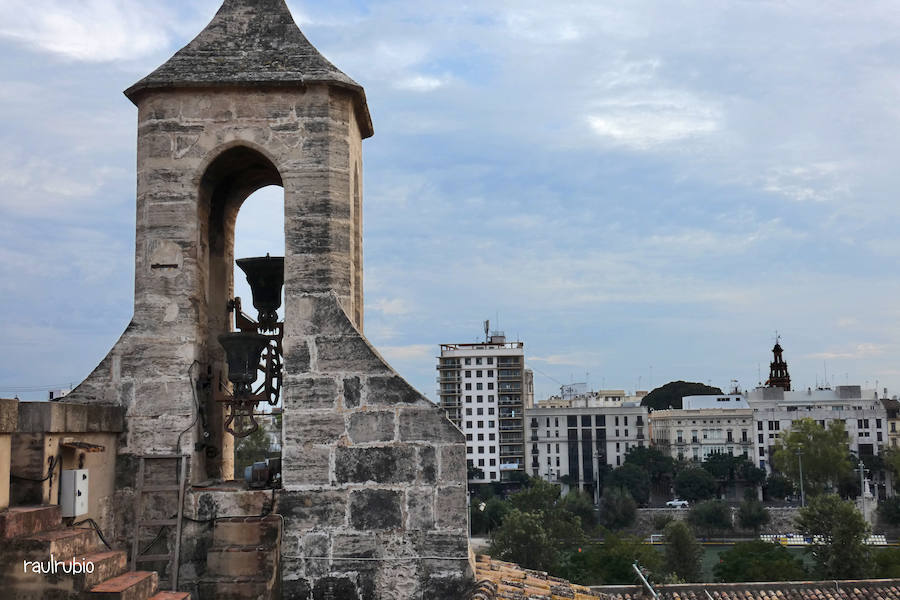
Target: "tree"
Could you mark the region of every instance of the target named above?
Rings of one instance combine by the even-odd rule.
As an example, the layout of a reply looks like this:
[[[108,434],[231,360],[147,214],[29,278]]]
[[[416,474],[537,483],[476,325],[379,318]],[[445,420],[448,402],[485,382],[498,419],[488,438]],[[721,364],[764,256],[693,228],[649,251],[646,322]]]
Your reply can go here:
[[[747,498],[743,501],[738,510],[738,520],[742,529],[751,529],[757,534],[760,528],[769,522],[771,517],[769,512],[759,500]]]
[[[765,490],[765,496],[771,499],[782,500],[787,496],[794,492],[793,483],[782,475],[774,473],[766,477]]]
[[[800,482],[798,453],[802,451],[803,486],[807,497],[822,493],[826,487],[834,484],[852,472],[847,441],[847,434],[841,421],[835,420],[830,423],[827,430],[810,418],[803,418],[794,422],[790,432],[784,432],[776,443],[772,455],[772,465],[798,487]]]
[[[649,501],[650,491],[650,478],[648,473],[644,468],[640,467],[635,464],[627,462],[621,466],[615,469],[606,477],[605,486],[620,487],[627,489],[635,501],[639,504],[645,504]]]
[[[713,531],[720,530],[730,530],[732,527],[731,514],[731,510],[728,504],[720,500],[707,500],[692,507],[687,517],[690,524],[697,529],[705,530],[707,536],[711,536]]]
[[[632,565],[636,560],[641,567],[657,573],[662,565],[662,556],[654,547],[643,543],[642,538],[611,533],[606,535],[602,544],[596,544],[586,548],[584,552],[572,554],[560,575],[582,585],[599,585],[632,584],[636,581]]]
[[[670,456],[653,447],[637,446],[633,446],[627,452],[624,459],[624,464],[633,464],[643,469],[648,473],[651,483],[658,485],[667,478],[674,474],[675,466],[675,460]]]
[[[808,576],[800,560],[794,559],[787,549],[779,544],[755,540],[747,542],[738,542],[730,549],[719,556],[720,562],[714,566],[713,571],[716,581],[729,582],[776,581],[802,581]]]
[[[635,521],[637,505],[626,489],[619,487],[605,486],[603,495],[600,500],[600,520],[603,526],[614,531],[631,525]]]
[[[467,470],[467,478],[469,481],[474,480],[485,479],[484,471],[480,468],[473,465],[468,465]]]
[[[509,503],[496,497],[491,497],[485,501],[478,498],[472,503],[470,509],[472,534],[478,534],[489,533],[501,525],[506,515],[510,509]],[[481,505],[483,501],[485,508],[481,511]]]
[[[267,458],[270,447],[270,437],[265,422],[260,422],[258,428],[249,435],[245,437],[237,439],[235,446],[235,474],[243,479],[244,475],[244,471],[247,466],[251,466],[255,462],[262,461]]]
[[[816,562],[816,575],[828,579],[858,579],[866,577],[870,558],[870,551],[864,542],[869,534],[870,528],[854,505],[833,494],[823,494],[813,498],[805,508],[800,509],[796,522],[799,531],[806,537],[812,538],[812,543],[806,548]]]
[[[562,497],[558,504],[561,509],[579,518],[584,529],[588,531],[594,529],[597,523],[597,514],[591,496],[584,492],[576,490],[571,490],[566,496]]]
[[[646,406],[653,410],[659,410],[671,408],[678,409],[682,409],[682,398],[685,396],[696,395],[711,395],[722,394],[722,390],[716,387],[711,387],[701,383],[681,381],[673,381],[653,390],[642,399],[641,405]]]
[[[714,496],[717,488],[717,483],[715,479],[709,472],[704,469],[696,467],[690,467],[683,470],[675,477],[674,486],[677,497],[693,502],[708,499]]]
[[[891,579],[900,578],[900,548],[886,548],[876,552],[874,557],[875,571],[872,575],[877,578],[882,579]]]
[[[516,563],[523,567],[538,570],[551,571],[555,569],[559,560],[559,552],[551,536],[544,527],[543,520],[539,514],[523,512],[518,509],[512,509],[506,516],[501,526],[493,532],[489,553],[493,558]]]
[[[877,512],[881,521],[893,526],[900,524],[900,496],[892,496],[892,497],[879,501]]]
[[[673,521],[667,525],[664,531],[664,538],[666,545],[664,562],[666,572],[674,574],[680,579],[686,582],[698,582],[701,578],[701,564],[702,548],[688,525],[682,521]]]
[[[560,487],[539,479],[531,479],[531,485],[509,497],[509,505],[523,513],[532,514],[539,518],[553,545],[559,551],[578,544],[584,537],[584,533],[581,520],[578,515],[572,513],[560,498]]]

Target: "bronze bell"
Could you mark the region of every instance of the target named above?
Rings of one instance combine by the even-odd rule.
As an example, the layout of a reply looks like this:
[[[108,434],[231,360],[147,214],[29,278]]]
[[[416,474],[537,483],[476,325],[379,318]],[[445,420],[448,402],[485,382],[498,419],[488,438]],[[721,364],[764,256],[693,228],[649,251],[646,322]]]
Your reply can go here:
[[[228,378],[234,385],[234,396],[251,392],[251,385],[257,380],[261,354],[269,342],[269,337],[261,334],[250,332],[232,332],[219,335],[218,340],[225,350],[228,367]]]
[[[277,322],[277,310],[281,305],[281,291],[284,284],[284,257],[272,257],[267,254],[265,257],[259,257],[238,259],[236,263],[245,273],[252,292],[254,306],[258,311],[258,322],[264,329],[271,329]]]

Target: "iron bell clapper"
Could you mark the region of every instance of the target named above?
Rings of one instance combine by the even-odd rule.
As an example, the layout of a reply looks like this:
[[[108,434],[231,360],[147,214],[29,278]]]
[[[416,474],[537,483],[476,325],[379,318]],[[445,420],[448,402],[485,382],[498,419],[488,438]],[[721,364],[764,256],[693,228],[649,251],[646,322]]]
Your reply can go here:
[[[281,291],[284,284],[284,257],[272,257],[267,254],[265,257],[260,257],[237,259],[236,264],[244,271],[253,296],[253,305],[258,311],[258,321],[261,327],[271,329],[277,322],[277,310],[281,305]]]

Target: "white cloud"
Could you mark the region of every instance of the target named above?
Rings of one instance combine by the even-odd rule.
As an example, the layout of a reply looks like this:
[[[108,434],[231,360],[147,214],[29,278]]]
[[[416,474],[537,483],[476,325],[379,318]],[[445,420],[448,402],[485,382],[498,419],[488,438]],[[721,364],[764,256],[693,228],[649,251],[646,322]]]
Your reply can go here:
[[[643,150],[666,144],[713,133],[720,128],[721,115],[719,109],[684,92],[659,91],[645,95],[635,94],[596,102],[596,107],[586,119],[593,132],[598,136],[634,149]]]
[[[408,302],[401,298],[381,298],[371,304],[369,308],[380,312],[385,315],[390,315],[395,316],[408,314],[411,310]]]
[[[139,58],[164,48],[170,43],[164,23],[174,21],[173,15],[151,3],[117,0],[90,0],[74,1],[46,0],[39,2],[20,0],[7,0],[0,5],[0,36],[73,60],[93,62],[103,62]]]
[[[406,90],[416,92],[430,92],[442,87],[446,84],[445,80],[436,77],[421,75],[412,75],[399,80],[393,85],[400,90]]]
[[[808,358],[824,360],[843,359],[860,359],[869,358],[884,355],[888,348],[885,344],[867,343],[860,343],[849,349],[841,351],[831,351],[811,354],[806,356]]]
[[[433,359],[436,355],[438,351],[436,346],[424,344],[415,344],[411,345],[389,346],[379,346],[378,350],[385,358],[389,363],[393,361],[399,362],[404,361],[413,361],[418,360]]]

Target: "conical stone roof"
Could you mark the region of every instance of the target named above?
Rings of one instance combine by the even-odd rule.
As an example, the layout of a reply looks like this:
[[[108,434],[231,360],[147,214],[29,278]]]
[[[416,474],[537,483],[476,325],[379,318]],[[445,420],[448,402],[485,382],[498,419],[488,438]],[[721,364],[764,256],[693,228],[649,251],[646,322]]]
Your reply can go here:
[[[346,88],[356,94],[358,115],[364,138],[372,135],[372,125],[363,88],[331,63],[309,42],[296,24],[284,0],[225,0],[216,15],[202,32],[161,66],[125,91],[125,95],[135,103],[143,92],[165,88],[276,85],[288,86],[321,83]]]

